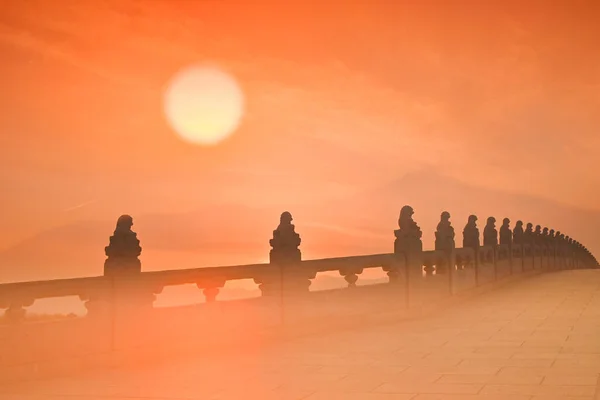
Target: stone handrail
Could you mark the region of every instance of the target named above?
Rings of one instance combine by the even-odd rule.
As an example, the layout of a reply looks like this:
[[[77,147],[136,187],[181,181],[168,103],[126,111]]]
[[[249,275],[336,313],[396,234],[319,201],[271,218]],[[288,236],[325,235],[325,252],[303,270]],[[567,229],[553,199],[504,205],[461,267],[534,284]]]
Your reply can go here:
[[[468,247],[454,248],[453,232],[439,227],[435,237],[451,240],[436,242],[436,250],[423,251],[420,229],[412,219],[412,209],[405,207],[399,221],[394,253],[309,260],[301,260],[299,248],[300,240],[291,223],[291,214],[287,213],[274,236],[271,263],[177,270],[142,272],[138,257],[141,250],[135,234],[129,230],[133,220],[121,217],[114,236],[119,248],[108,248],[105,275],[98,277],[0,284],[0,309],[6,309],[4,324],[0,324],[0,364],[8,378],[17,370],[23,375],[54,368],[55,363],[74,356],[97,360],[100,354],[118,354],[140,348],[150,349],[184,343],[195,346],[200,342],[210,342],[207,337],[223,346],[240,338],[232,338],[229,332],[241,329],[248,335],[274,331],[283,325],[297,330],[311,325],[332,326],[341,321],[363,321],[377,314],[385,314],[391,318],[400,318],[408,312],[445,302],[450,297],[538,273],[569,269],[599,267],[596,259],[581,244],[562,237],[534,236],[532,242],[496,244],[488,231],[484,239],[488,244],[480,246],[476,237],[465,228],[465,241],[470,240]],[[45,321],[28,321],[25,310],[38,299],[77,295],[89,312],[82,318]],[[166,287],[193,283],[204,293],[205,303],[192,307],[153,308],[155,297]],[[217,301],[219,292],[228,281],[254,280],[263,296],[252,299]],[[347,288],[317,291],[310,291],[311,280],[323,272],[336,272],[346,280]],[[381,268],[388,275],[388,283],[357,286],[360,275],[369,268]],[[129,223],[124,230],[122,220]],[[122,247],[129,242],[130,249]]]
[[[79,297],[82,301],[86,301],[91,298],[100,297],[104,294],[110,292],[111,282],[103,277],[92,277],[88,278],[79,278],[24,282],[0,284],[0,309],[5,309],[5,317],[13,321],[19,320],[25,316],[25,308],[33,305],[35,300],[60,297],[75,296]]]

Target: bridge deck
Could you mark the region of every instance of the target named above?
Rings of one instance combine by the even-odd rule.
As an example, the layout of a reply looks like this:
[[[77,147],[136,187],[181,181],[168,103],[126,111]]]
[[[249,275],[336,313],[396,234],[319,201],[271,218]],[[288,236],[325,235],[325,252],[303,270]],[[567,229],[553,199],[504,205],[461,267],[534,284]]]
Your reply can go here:
[[[513,400],[594,399],[600,368],[600,270],[578,270],[546,274],[501,288],[426,318],[364,329],[298,339],[272,344],[236,355],[133,369],[118,369],[0,389],[0,398],[8,400],[67,399],[234,399],[239,400],[254,399],[435,400]]]

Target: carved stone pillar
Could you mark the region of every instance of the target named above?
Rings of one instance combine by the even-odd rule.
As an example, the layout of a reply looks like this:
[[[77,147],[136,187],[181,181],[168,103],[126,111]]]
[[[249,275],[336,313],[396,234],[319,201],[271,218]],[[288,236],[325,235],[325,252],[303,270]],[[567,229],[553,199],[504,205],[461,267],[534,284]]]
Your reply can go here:
[[[273,232],[273,237],[269,242],[272,248],[270,252],[270,263],[275,264],[285,264],[297,262],[301,261],[301,253],[299,249],[301,242],[300,235],[295,232],[295,227],[291,222],[294,220],[290,212],[283,212],[280,217],[280,224]]]
[[[463,248],[471,248],[477,251],[480,246],[480,237],[479,230],[477,226],[477,221],[478,219],[476,215],[472,215],[468,217],[468,222],[465,227],[463,231]]]
[[[436,266],[435,268],[436,274],[445,274],[449,269],[454,267],[453,254],[455,247],[455,232],[450,221],[450,214],[447,212],[443,212],[435,234],[436,241],[435,242],[435,250],[444,251],[447,255],[447,260],[440,259],[436,262]]]
[[[270,252],[270,264],[274,267],[271,273],[255,278],[255,282],[258,284],[263,296],[290,295],[296,295],[304,293],[308,293],[311,281],[316,275],[316,272],[310,271],[304,268],[300,265],[301,259],[301,254],[299,247],[301,243],[301,239],[299,234],[295,232],[295,227],[292,223],[293,219],[292,214],[286,211],[281,214],[279,226],[273,232],[273,237],[269,242],[272,248]]]
[[[107,256],[104,266],[105,276],[111,280],[111,289],[112,293],[110,301],[116,303],[111,306],[115,313],[131,315],[151,310],[156,297],[162,290],[162,286],[154,287],[154,283],[141,281],[141,263],[139,259],[142,249],[136,233],[132,231],[133,221],[132,217],[128,215],[123,215],[118,218],[114,233],[110,238],[109,245],[104,249]]]
[[[528,256],[530,257],[535,255],[534,242],[534,238],[533,225],[532,223],[528,223],[526,229],[523,234],[523,244],[525,244],[525,252],[524,256]]]
[[[486,225],[484,229],[484,233],[483,237],[484,241],[484,246],[490,246],[494,247],[494,248],[498,246],[498,233],[495,226],[496,220],[494,217],[489,217]]]
[[[141,271],[141,263],[139,259],[142,249],[136,233],[131,230],[133,223],[132,217],[128,215],[122,215],[118,220],[113,236],[110,237],[109,244],[105,249],[105,253],[107,257],[104,266],[104,275],[114,277],[126,275],[139,274]]]
[[[423,247],[421,237],[422,239],[422,233],[420,228],[412,217],[415,214],[411,206],[404,206],[401,211],[398,223],[400,229],[394,231],[395,236],[396,238],[394,244],[394,253],[399,254],[405,254],[407,265],[407,271],[413,271],[408,273],[415,273],[422,274],[422,253]]]

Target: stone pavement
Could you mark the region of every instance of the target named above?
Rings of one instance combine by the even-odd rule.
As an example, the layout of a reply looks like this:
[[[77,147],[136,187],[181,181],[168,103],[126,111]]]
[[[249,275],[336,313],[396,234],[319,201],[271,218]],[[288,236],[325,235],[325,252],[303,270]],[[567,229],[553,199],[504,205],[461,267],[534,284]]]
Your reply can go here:
[[[517,400],[594,399],[600,368],[600,270],[579,270],[545,274],[504,287],[423,319],[291,340],[249,350],[236,356],[182,361],[170,364],[92,372],[75,377],[34,382],[0,390],[0,398],[4,400],[80,399],[103,400],[163,399],[308,400]]]

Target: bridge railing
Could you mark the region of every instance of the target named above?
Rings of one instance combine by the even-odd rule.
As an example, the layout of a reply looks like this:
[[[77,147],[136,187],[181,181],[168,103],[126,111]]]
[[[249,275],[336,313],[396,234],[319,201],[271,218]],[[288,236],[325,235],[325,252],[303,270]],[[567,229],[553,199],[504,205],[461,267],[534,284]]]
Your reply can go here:
[[[197,348],[205,352],[226,348],[235,343],[244,343],[284,332],[290,333],[311,332],[345,326],[358,326],[382,320],[393,320],[420,311],[439,308],[454,296],[538,273],[579,268],[596,268],[598,264],[591,254],[580,245],[563,241],[476,245],[459,248],[439,246],[437,250],[423,251],[418,228],[412,219],[408,225],[401,215],[400,230],[396,231],[395,253],[301,261],[299,254],[299,238],[292,236],[280,249],[281,239],[275,230],[270,263],[221,267],[146,272],[136,271],[137,257],[120,249],[120,253],[109,251],[105,276],[86,278],[0,284],[0,308],[5,309],[4,323],[0,325],[0,376],[35,375],[36,371],[60,371],[60,366],[108,365],[124,354],[171,354],[178,349],[185,353]],[[26,309],[39,299],[75,296],[85,303],[88,315],[78,318],[35,321],[28,320]],[[165,287],[192,284],[202,291],[204,302],[188,306],[154,307],[155,298]],[[229,281],[253,280],[260,290],[260,297],[235,300],[219,300],[220,292]],[[311,292],[311,285],[319,273],[334,273],[344,278],[347,287]],[[362,274],[371,269],[380,269],[387,274],[387,281],[370,285],[359,285]],[[124,255],[116,260],[111,258],[115,253]],[[113,273],[116,265],[124,273]]]

